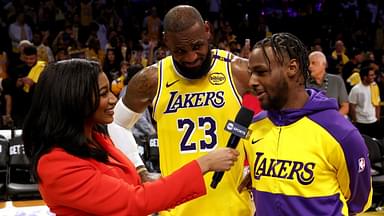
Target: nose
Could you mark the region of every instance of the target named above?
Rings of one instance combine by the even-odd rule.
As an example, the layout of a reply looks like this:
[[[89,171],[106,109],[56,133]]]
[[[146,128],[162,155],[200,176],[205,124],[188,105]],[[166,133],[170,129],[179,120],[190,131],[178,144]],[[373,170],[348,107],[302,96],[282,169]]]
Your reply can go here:
[[[110,90],[109,95],[108,103],[115,105],[116,105],[117,101],[117,98]]]
[[[256,86],[260,85],[258,77],[255,73],[251,73],[250,80],[249,78],[248,85],[250,87],[258,87]]]
[[[187,53],[186,54],[184,57],[183,61],[188,64],[192,64],[195,63],[198,58],[198,54],[196,52],[192,51],[191,51]]]

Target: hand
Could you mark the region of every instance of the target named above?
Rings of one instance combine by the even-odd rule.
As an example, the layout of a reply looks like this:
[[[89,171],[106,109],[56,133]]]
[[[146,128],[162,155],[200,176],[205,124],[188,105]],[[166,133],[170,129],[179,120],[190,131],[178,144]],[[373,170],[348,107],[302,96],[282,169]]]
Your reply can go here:
[[[18,78],[16,81],[16,87],[18,87],[18,88],[24,85],[23,78]]]
[[[199,163],[202,173],[204,174],[210,171],[226,171],[230,169],[234,164],[235,161],[237,161],[237,157],[239,156],[239,152],[237,150],[229,148],[222,148],[215,150],[197,159],[198,164]]]
[[[142,181],[142,183],[147,182],[155,181],[155,180],[159,179],[161,175],[158,173],[152,173],[148,172],[148,171],[144,165],[139,165],[141,166],[136,167],[136,169]]]
[[[27,77],[23,77],[22,80],[24,84],[25,85],[32,86],[34,84],[33,80]]]
[[[244,190],[250,190],[252,187],[252,181],[250,173],[248,173],[243,179],[238,187],[238,192],[240,193]]]
[[[147,171],[143,171],[139,173],[140,177],[141,177],[142,183],[147,182],[151,182],[156,180],[160,178],[161,177],[160,173],[151,173],[146,170]]]

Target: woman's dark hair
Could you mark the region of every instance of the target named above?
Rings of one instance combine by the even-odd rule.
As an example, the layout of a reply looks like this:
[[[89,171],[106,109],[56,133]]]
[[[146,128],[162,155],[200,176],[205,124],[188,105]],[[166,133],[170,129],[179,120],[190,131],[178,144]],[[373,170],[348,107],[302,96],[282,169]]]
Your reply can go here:
[[[38,181],[37,168],[37,164],[40,157],[48,152],[54,147],[60,147],[70,154],[83,158],[91,158],[105,163],[108,159],[106,151],[99,144],[89,145],[93,142],[84,135],[84,126],[86,122],[94,113],[97,109],[100,100],[98,81],[99,74],[102,73],[99,63],[91,61],[79,59],[73,59],[71,60],[66,60],[51,64],[43,71],[36,85],[31,106],[29,111],[25,119],[23,129],[23,139],[27,156],[31,159],[34,175]],[[100,126],[95,126],[94,130],[105,133]]]
[[[266,53],[265,47],[271,47],[277,61],[281,66],[288,60],[292,59],[296,59],[299,64],[299,69],[303,76],[304,80],[304,85],[309,76],[308,67],[308,53],[307,49],[303,43],[295,36],[289,33],[276,33],[271,36],[264,39],[260,41],[255,44],[254,48],[262,48],[264,55],[268,62],[271,62]],[[287,57],[290,59],[285,59]]]

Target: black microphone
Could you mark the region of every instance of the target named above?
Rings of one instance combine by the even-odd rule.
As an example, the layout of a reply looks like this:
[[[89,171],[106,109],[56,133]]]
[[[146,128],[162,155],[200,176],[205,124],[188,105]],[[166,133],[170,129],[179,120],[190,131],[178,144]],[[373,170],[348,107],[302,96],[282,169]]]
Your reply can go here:
[[[233,148],[234,150],[237,146],[240,140],[240,138],[244,138],[247,137],[248,131],[248,127],[250,124],[252,120],[253,114],[254,116],[254,111],[242,106],[240,110],[237,114],[235,120],[235,122],[229,121],[227,123],[224,129],[232,133],[227,143],[226,147]],[[215,172],[212,178],[212,183],[211,181],[210,187],[215,189],[225,173],[222,171],[220,172]]]

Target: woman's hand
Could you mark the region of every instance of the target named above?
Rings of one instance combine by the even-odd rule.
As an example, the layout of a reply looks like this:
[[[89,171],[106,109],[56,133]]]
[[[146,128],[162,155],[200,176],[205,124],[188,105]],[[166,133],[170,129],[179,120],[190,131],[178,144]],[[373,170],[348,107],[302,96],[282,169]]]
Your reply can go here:
[[[239,153],[237,150],[229,148],[221,148],[219,149],[218,149],[208,153],[208,154],[198,158],[197,161],[199,163],[202,173],[204,174],[210,171],[226,171],[230,169],[233,166],[239,155]]]

